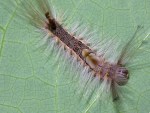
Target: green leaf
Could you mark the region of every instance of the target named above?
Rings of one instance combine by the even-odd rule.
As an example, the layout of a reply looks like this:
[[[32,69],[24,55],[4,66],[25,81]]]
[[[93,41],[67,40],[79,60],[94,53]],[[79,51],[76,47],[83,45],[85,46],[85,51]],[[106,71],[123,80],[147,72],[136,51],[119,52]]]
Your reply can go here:
[[[121,100],[117,102],[112,102],[112,100],[101,102],[97,101],[93,104],[89,103],[88,105],[83,97],[80,102],[78,95],[74,95],[76,81],[72,80],[73,72],[66,74],[62,73],[63,69],[63,65],[62,60],[54,66],[52,65],[55,59],[55,55],[51,55],[47,63],[46,60],[46,56],[40,51],[34,51],[35,47],[35,43],[38,39],[39,35],[35,32],[33,27],[20,20],[16,16],[16,10],[18,10],[16,6],[12,4],[16,2],[13,0],[1,0],[0,3],[0,87],[0,113],[69,113],[119,113],[149,113],[150,109],[149,104],[150,106],[150,67],[132,71],[131,76],[127,85],[123,87],[120,87],[121,96]],[[52,0],[52,4],[58,9],[62,11],[62,12],[67,10],[67,14],[69,15],[68,20],[76,19],[78,20],[82,19],[82,23],[90,27],[98,29],[102,34],[109,34],[110,38],[116,35],[123,41],[129,39],[133,34],[137,25],[144,25],[145,28],[150,26],[150,0],[81,0]],[[145,44],[142,49],[146,55],[140,55],[136,63],[142,62],[150,56],[150,44]],[[150,58],[149,60],[146,62],[150,62]],[[67,66],[71,66],[68,63]]]

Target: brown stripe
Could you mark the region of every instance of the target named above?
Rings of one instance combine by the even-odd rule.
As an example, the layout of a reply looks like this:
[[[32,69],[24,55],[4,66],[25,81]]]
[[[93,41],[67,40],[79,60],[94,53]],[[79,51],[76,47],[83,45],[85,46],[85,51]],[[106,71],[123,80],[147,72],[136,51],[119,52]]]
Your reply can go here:
[[[68,33],[59,23],[55,21],[56,27],[56,29],[51,31],[55,36],[56,36],[65,44],[71,49],[84,61],[85,61],[85,59],[82,55],[83,48],[84,49],[88,49],[90,51],[92,50],[86,45],[77,39],[73,36]]]

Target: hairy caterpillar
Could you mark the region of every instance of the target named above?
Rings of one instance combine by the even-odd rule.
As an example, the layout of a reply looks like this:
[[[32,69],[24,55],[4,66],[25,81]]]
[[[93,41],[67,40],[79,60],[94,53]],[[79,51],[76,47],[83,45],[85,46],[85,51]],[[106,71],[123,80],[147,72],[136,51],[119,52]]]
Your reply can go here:
[[[89,36],[85,36],[87,35],[86,29],[80,33],[81,34],[76,35],[76,31],[78,27],[79,26],[74,26],[72,33],[66,30],[62,23],[58,21],[55,15],[51,9],[49,5],[48,0],[38,0],[34,1],[28,0],[27,1],[23,1],[20,9],[19,12],[22,12],[21,17],[28,21],[29,23],[39,29],[40,31],[45,33],[45,37],[43,38],[45,41],[45,45],[47,42],[48,46],[52,46],[55,42],[57,47],[58,45],[59,50],[68,56],[72,58],[72,62],[78,63],[78,67],[81,72],[80,78],[82,79],[81,81],[83,89],[85,94],[87,93],[92,94],[93,90],[89,90],[91,86],[92,88],[90,89],[95,89],[96,86],[98,92],[108,91],[112,91],[113,100],[117,100],[119,96],[117,92],[117,86],[121,86],[126,84],[128,80],[130,72],[129,72],[127,67],[126,66],[127,63],[133,58],[134,54],[139,47],[143,44],[143,41],[145,41],[149,35],[147,32],[143,37],[144,32],[141,32],[142,27],[138,25],[138,27],[132,38],[126,43],[120,53],[121,54],[115,57],[110,60],[109,57],[114,57],[112,53],[116,51],[118,47],[117,43],[114,39],[108,40],[108,38],[105,39],[94,43],[98,43],[97,47],[99,51],[95,51],[94,46],[88,46],[90,45],[86,42],[90,42],[88,40],[93,38],[89,32]],[[86,41],[82,40],[87,37],[87,41],[85,40]],[[116,45],[113,48],[112,45]],[[58,54],[58,57],[62,57],[60,56]],[[71,66],[75,66],[74,64]],[[33,4],[35,3],[36,5]]]

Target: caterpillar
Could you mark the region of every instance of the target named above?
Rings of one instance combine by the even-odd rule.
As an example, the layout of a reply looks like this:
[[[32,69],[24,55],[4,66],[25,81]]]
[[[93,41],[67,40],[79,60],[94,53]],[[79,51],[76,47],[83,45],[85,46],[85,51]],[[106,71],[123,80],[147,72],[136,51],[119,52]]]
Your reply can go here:
[[[40,33],[44,33],[44,44],[43,45],[47,44],[48,47],[55,44],[59,50],[62,54],[58,54],[57,58],[65,56],[69,57],[71,63],[73,64],[69,67],[74,68],[81,72],[79,76],[79,80],[84,94],[92,95],[95,90],[100,96],[100,92],[112,92],[112,97],[114,101],[119,99],[119,95],[117,91],[117,87],[126,85],[129,79],[130,73],[128,69],[127,65],[130,61],[135,55],[137,50],[142,46],[144,42],[149,36],[149,31],[142,32],[143,26],[137,26],[137,30],[133,33],[133,37],[125,43],[122,49],[118,53],[119,42],[112,38],[110,40],[107,38],[98,41],[94,41],[93,47],[90,42],[93,38],[86,28],[78,33],[77,29],[78,29],[79,25],[73,26],[72,28],[72,32],[69,32],[65,27],[63,21],[62,22],[57,18],[55,13],[53,12],[48,0],[36,0],[34,1],[28,0],[20,2],[21,6],[18,11],[20,18],[28,21],[29,25],[30,24],[40,31]],[[99,49],[95,50],[95,46]]]

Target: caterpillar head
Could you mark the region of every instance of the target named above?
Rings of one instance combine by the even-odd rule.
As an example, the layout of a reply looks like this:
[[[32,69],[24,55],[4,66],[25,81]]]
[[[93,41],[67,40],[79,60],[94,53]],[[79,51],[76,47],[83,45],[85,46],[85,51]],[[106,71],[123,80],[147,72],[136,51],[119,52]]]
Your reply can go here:
[[[127,83],[129,78],[128,74],[129,74],[127,69],[124,67],[119,67],[116,69],[115,78],[115,82],[119,85],[121,86],[126,84]]]

